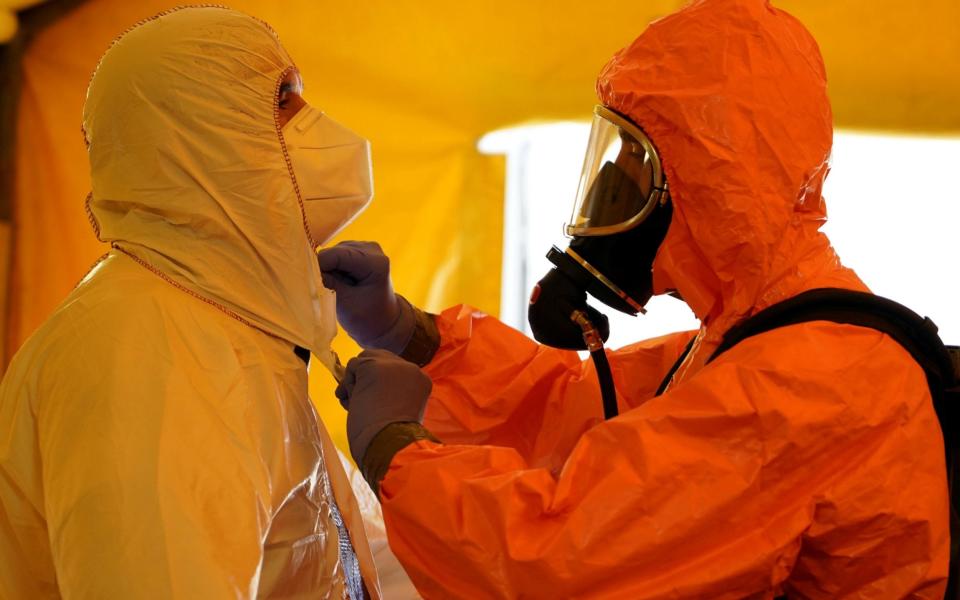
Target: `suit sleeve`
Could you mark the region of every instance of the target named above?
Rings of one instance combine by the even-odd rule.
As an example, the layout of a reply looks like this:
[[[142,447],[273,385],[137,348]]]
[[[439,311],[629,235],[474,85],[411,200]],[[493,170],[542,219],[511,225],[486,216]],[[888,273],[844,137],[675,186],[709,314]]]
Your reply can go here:
[[[466,306],[456,306],[437,316],[441,345],[426,370],[433,382],[433,391],[427,407],[424,425],[445,443],[493,445],[511,447],[532,464],[558,468],[582,433],[602,420],[603,411],[595,367],[591,360],[582,361],[576,352],[559,350],[541,345],[496,319]],[[614,351],[608,351],[621,411],[628,410],[651,398],[662,379],[693,334],[684,332],[636,344]]]
[[[922,373],[895,343],[880,344],[877,332],[847,334],[841,347],[821,337],[785,328],[740,345],[671,391],[584,432],[558,473],[532,465],[515,448],[418,442],[397,453],[380,487],[390,543],[424,597],[516,598],[520,597],[713,598],[771,597],[782,592],[805,539],[817,561],[802,563],[790,590],[836,598],[857,594],[881,573],[894,573],[883,589],[892,597],[905,597],[927,585],[921,597],[941,595],[946,552],[946,511],[942,447],[935,443],[903,465],[903,449],[937,437],[937,427]],[[845,576],[825,579],[815,573],[829,564]],[[904,498],[901,491],[909,486],[924,491],[924,498]],[[944,510],[931,522],[930,503]],[[877,520],[895,505],[900,514]]]

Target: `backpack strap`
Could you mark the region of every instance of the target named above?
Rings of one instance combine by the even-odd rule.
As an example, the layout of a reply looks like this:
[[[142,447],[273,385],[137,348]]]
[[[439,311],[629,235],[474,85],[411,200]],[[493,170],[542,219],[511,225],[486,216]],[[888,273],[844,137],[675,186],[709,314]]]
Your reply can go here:
[[[748,338],[776,328],[812,321],[826,321],[872,328],[887,334],[907,350],[925,371],[936,411],[946,436],[953,438],[951,425],[956,423],[956,402],[947,402],[945,392],[958,386],[957,375],[960,371],[960,354],[952,355],[939,338],[936,325],[928,318],[922,318],[907,307],[888,299],[868,293],[830,288],[821,288],[808,291],[765,309],[735,325],[725,334],[721,343],[707,362],[711,362],[738,343]]]

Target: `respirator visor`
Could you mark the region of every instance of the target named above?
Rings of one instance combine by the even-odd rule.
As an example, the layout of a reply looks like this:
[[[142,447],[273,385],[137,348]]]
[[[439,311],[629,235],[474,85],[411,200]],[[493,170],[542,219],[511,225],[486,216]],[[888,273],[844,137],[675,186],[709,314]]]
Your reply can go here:
[[[568,236],[597,236],[615,234],[631,229],[644,221],[658,204],[668,201],[667,187],[659,155],[649,138],[635,125],[619,114],[603,106],[595,106],[594,118],[571,219],[565,228]]]

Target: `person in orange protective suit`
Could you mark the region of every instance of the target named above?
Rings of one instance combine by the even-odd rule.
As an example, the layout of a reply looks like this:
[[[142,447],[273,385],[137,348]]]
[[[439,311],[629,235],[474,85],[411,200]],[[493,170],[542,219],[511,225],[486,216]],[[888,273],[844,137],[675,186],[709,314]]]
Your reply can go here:
[[[311,351],[321,369],[336,367],[330,344],[336,330],[333,293],[323,287],[314,250],[358,215],[372,196],[368,143],[302,100],[300,76],[273,29],[256,19],[225,8],[195,7],[163,13],[136,26],[117,39],[100,61],[89,87],[82,120],[91,166],[90,218],[99,238],[112,248],[14,357],[0,389],[0,598],[380,598],[381,590],[362,515],[376,503],[358,504],[338,454],[307,395],[307,364]]]
[[[833,136],[822,59],[814,40],[798,21],[762,0],[701,0],[655,23],[604,66],[597,83],[604,126],[648,138],[650,174],[662,167],[664,181],[640,194],[655,201],[612,220],[595,198],[619,202],[619,194],[584,190],[569,229],[576,240],[623,237],[657,218],[667,223],[651,257],[620,243],[622,272],[605,287],[628,306],[643,307],[645,284],[654,293],[676,293],[702,321],[701,330],[642,341],[609,354],[621,414],[603,421],[594,367],[572,352],[541,346],[486,314],[462,305],[432,316],[417,310],[393,325],[403,359],[374,348],[350,362],[338,393],[347,408],[351,450],[382,502],[390,543],[425,598],[775,598],[942,598],[949,559],[948,504],[943,440],[923,370],[894,339],[874,329],[822,321],[786,326],[746,340],[709,362],[727,330],[750,315],[811,289],[868,290],[840,261],[820,228],[827,217],[821,193]],[[353,245],[320,252],[325,280],[338,291],[338,315],[353,336],[364,320],[343,298],[373,281],[382,291],[388,278],[362,268],[383,260],[376,247]],[[365,347],[376,348],[385,332],[359,332]],[[588,152],[584,181],[601,179]],[[620,233],[591,232],[591,219]],[[383,303],[407,306],[390,292]],[[591,144],[605,136],[595,123]],[[607,178],[603,186],[619,188],[621,180]]]

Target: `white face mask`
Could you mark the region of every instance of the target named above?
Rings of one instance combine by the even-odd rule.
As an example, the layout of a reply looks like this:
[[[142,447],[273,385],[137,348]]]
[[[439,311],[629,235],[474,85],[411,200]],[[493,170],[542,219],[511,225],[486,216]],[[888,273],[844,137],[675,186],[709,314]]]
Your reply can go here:
[[[306,105],[281,129],[301,195],[310,236],[317,246],[323,245],[350,223],[363,211],[372,199],[373,191],[369,142],[310,105]]]

